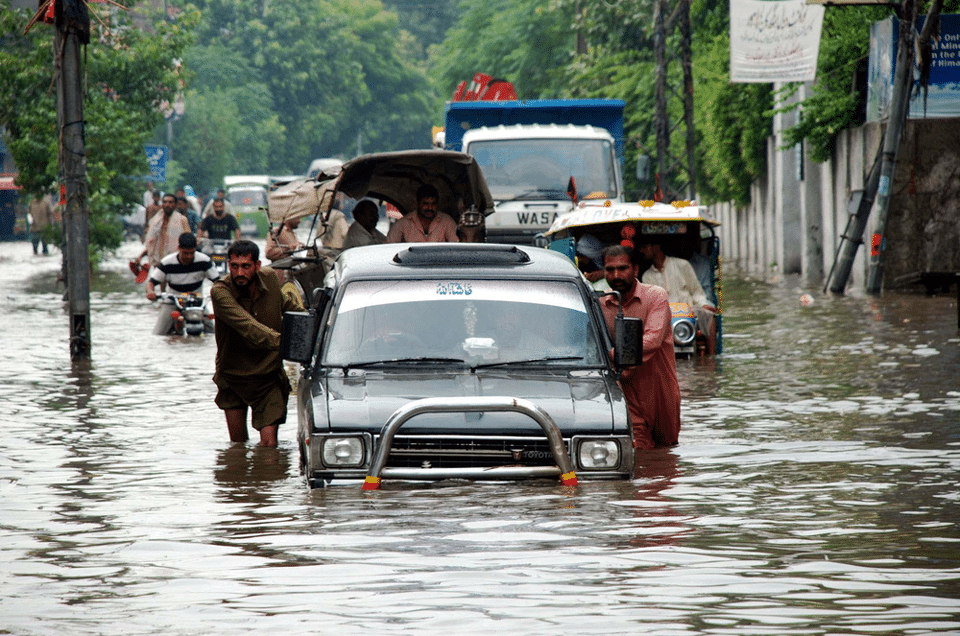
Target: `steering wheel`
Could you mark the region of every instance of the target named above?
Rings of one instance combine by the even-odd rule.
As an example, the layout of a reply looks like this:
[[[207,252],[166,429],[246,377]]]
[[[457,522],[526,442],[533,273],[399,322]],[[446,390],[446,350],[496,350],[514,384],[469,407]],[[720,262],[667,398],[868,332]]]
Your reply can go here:
[[[373,351],[384,352],[404,352],[414,356],[423,353],[426,349],[425,343],[417,336],[413,334],[405,332],[392,332],[394,333],[385,334],[372,339],[367,343]]]

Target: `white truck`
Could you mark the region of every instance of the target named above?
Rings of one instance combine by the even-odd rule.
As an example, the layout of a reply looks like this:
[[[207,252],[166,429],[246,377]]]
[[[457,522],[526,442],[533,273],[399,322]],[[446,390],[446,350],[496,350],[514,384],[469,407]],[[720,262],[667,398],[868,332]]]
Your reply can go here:
[[[495,201],[495,212],[486,218],[486,241],[532,245],[537,236],[545,232],[559,215],[571,211],[578,200],[623,202],[623,128],[624,102],[620,100],[586,99],[580,100],[486,101],[447,102],[444,141],[446,149],[462,151],[473,156],[481,168]]]
[[[224,177],[223,183],[227,198],[232,207],[241,229],[241,235],[247,238],[258,237],[265,238],[269,229],[269,223],[267,214],[268,198],[268,189],[271,183],[270,177],[266,175],[234,175]]]

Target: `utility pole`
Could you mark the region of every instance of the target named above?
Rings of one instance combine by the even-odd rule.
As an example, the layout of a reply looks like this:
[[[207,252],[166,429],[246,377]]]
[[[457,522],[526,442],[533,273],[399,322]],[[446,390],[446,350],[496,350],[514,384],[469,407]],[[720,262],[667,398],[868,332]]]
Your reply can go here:
[[[655,0],[653,17],[654,25],[654,57],[656,70],[655,87],[655,115],[654,124],[656,143],[656,169],[665,200],[681,198],[696,199],[695,168],[696,143],[693,116],[693,87],[690,12],[689,0],[678,0],[670,15],[668,0]],[[679,56],[682,66],[682,91],[670,85],[669,62]],[[674,154],[671,147],[671,134],[682,125],[685,129],[686,139],[683,153]],[[684,115],[680,122],[671,123],[668,104],[671,98],[679,99]],[[679,27],[679,53],[667,50],[669,35]]]
[[[64,214],[65,247],[64,256],[67,272],[68,312],[70,323],[70,356],[74,362],[90,360],[90,273],[86,167],[80,46],[89,42],[89,15],[83,0],[56,0],[55,41],[55,69],[57,80],[60,181],[64,186],[66,202]]]
[[[885,231],[891,196],[891,189],[898,148],[909,109],[910,93],[913,82],[913,68],[915,45],[915,26],[921,0],[903,0],[898,9],[900,28],[895,72],[890,106],[882,145],[866,181],[864,190],[852,196],[849,206],[851,215],[837,250],[834,264],[825,286],[833,293],[842,294],[845,289],[875,201],[878,208],[876,231],[871,243],[870,265],[865,288],[870,293],[880,293],[882,286],[883,253],[885,246]],[[942,8],[942,0],[932,0],[920,39],[921,47],[929,40]],[[873,4],[867,0],[862,4]]]
[[[884,136],[878,185],[876,238],[872,242],[871,259],[866,284],[867,293],[879,294],[882,286],[882,256],[884,248],[886,223],[891,195],[891,189],[897,154],[904,124],[909,110],[910,93],[913,82],[913,67],[916,19],[917,15],[916,0],[904,0],[900,25],[899,42],[894,88],[887,127]]]

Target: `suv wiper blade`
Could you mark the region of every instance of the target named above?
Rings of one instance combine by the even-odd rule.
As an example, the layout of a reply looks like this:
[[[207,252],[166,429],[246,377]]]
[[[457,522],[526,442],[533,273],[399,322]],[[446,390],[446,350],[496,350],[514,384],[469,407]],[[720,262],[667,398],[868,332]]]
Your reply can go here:
[[[565,360],[582,360],[584,356],[555,356],[551,357],[545,357],[498,362],[478,364],[473,367],[474,369],[523,364],[528,364],[552,361]]]
[[[414,362],[445,363],[456,363],[462,366],[466,365],[463,359],[450,357],[424,357],[395,358],[393,359],[356,363],[343,364],[344,368],[361,368],[381,365],[400,364]]]

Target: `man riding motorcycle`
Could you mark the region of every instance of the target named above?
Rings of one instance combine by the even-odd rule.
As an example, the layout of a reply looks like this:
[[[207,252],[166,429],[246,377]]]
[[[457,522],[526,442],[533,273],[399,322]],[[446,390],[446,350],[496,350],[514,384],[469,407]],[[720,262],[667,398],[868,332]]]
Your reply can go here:
[[[174,292],[181,294],[197,294],[201,291],[204,279],[215,281],[221,276],[210,257],[196,251],[197,243],[196,237],[191,232],[183,232],[178,239],[178,251],[161,259],[160,264],[151,268],[146,288],[146,297],[151,301],[157,300],[156,286],[160,285],[162,290],[166,285]],[[160,310],[154,332],[158,335],[167,335],[174,326],[174,319],[169,308],[165,302]]]

